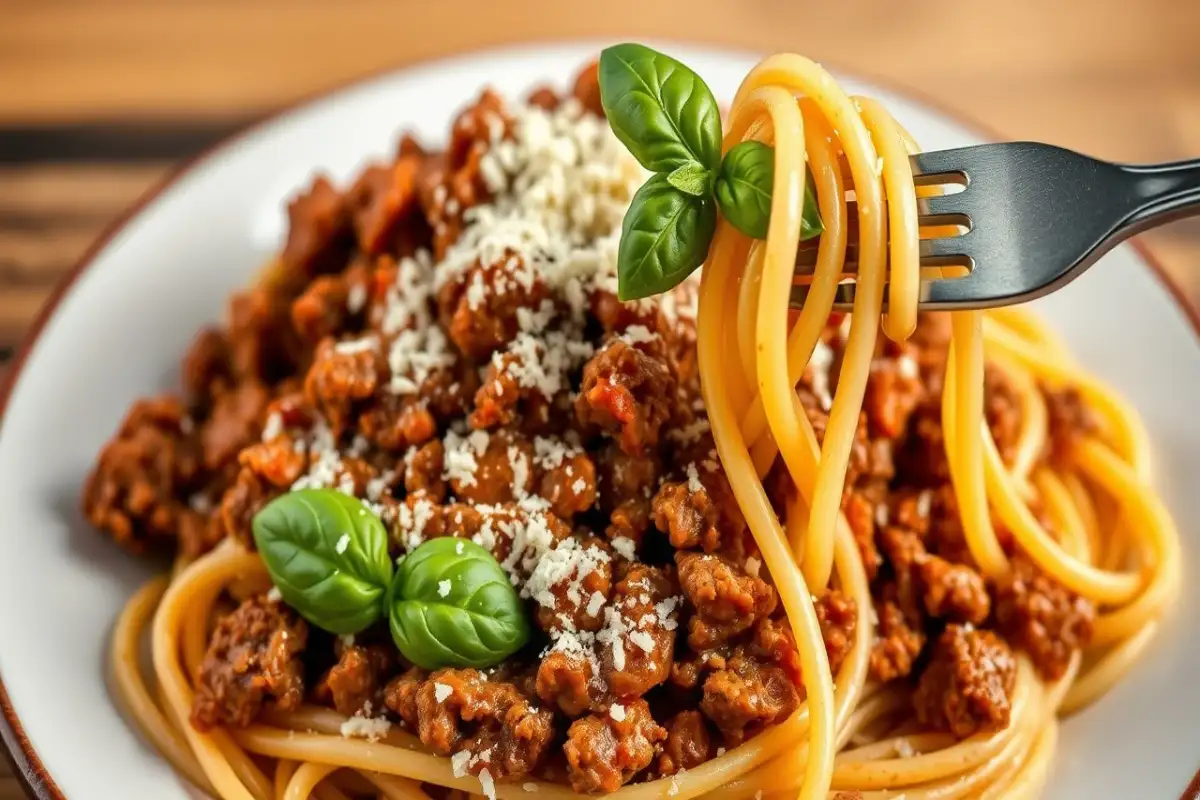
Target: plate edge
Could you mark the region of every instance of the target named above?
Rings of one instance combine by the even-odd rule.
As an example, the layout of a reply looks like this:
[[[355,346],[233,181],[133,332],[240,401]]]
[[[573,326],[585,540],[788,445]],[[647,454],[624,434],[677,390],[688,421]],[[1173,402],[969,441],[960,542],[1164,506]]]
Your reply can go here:
[[[519,46],[547,46],[595,42],[600,40],[566,37],[514,42],[502,47],[485,47],[393,65],[359,75],[304,95],[274,109],[181,162],[149,188],[111,222],[76,261],[39,310],[11,362],[0,390],[0,436],[9,401],[24,367],[45,328],[73,287],[112,240],[168,189],[219,152],[289,113],[396,72],[433,65],[441,61],[500,52]],[[30,742],[13,707],[0,674],[0,744],[20,786],[31,800],[68,800],[50,774]],[[921,91],[888,77],[827,62],[837,74],[859,79],[920,104],[989,139],[1002,139],[996,128]],[[1189,302],[1184,291],[1149,247],[1137,237],[1127,242],[1181,310],[1200,344],[1200,310]],[[694,41],[692,45],[735,54],[756,55],[750,51],[706,41]],[[1200,800],[1200,769],[1181,795],[1180,800]]]

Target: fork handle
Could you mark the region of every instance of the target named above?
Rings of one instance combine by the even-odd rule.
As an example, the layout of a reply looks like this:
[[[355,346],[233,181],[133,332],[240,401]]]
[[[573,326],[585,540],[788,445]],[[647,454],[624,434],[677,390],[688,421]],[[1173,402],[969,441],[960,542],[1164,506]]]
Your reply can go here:
[[[1172,221],[1200,214],[1200,159],[1157,165],[1128,165],[1120,167],[1133,191],[1135,208],[1122,227],[1121,236],[1129,236]]]

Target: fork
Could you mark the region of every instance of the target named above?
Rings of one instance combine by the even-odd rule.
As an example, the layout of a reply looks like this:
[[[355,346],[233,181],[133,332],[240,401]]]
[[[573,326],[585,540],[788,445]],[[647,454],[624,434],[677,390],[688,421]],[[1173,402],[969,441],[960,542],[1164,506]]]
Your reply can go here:
[[[920,262],[922,267],[958,267],[961,277],[923,278],[920,305],[923,310],[985,308],[1022,303],[1053,292],[1081,275],[1106,252],[1132,235],[1180,218],[1200,214],[1200,160],[1154,165],[1123,165],[1101,161],[1060,147],[1030,142],[1013,142],[922,153],[910,158],[916,185],[962,190],[917,200],[921,227],[952,226],[963,234],[921,239]],[[858,245],[848,242],[843,282],[838,287],[834,308],[850,311],[854,298]],[[817,250],[811,246],[800,249],[795,275],[802,279],[813,274]],[[790,305],[800,308],[809,290],[807,285],[794,285]]]

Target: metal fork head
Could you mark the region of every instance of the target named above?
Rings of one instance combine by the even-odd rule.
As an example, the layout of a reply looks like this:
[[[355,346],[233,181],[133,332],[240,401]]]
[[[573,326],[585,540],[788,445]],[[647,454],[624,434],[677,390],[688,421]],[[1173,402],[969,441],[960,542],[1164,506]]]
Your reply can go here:
[[[918,203],[922,229],[950,224],[967,231],[958,235],[922,239],[920,246],[921,267],[953,266],[966,268],[964,276],[923,281],[920,301],[922,310],[981,308],[1024,302],[1052,291],[1077,276],[1103,252],[1102,245],[1128,214],[1131,199],[1122,195],[1121,168],[1064,149],[1036,143],[1010,143],[922,153],[911,158],[917,186],[954,185],[965,187],[959,192],[921,198]],[[853,275],[857,270],[858,244],[848,242],[845,270],[848,280],[839,286],[835,306],[849,311],[854,299]],[[803,281],[792,290],[792,306],[801,307],[809,289],[803,282],[815,266],[816,249],[803,248],[797,261],[797,276]]]

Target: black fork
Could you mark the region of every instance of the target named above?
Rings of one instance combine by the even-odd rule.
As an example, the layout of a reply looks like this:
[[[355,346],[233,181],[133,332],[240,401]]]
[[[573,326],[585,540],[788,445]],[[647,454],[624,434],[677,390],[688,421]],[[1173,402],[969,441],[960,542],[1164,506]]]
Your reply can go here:
[[[1200,160],[1142,166],[1111,164],[1062,148],[1028,141],[928,152],[911,157],[917,186],[941,185],[962,190],[918,200],[921,227],[955,225],[962,234],[921,240],[921,266],[953,266],[967,269],[963,276],[922,281],[921,309],[985,308],[1026,302],[1056,290],[1076,278],[1115,245],[1140,232],[1180,218],[1200,214]],[[839,286],[835,306],[848,311],[855,297],[853,280]],[[797,276],[812,275],[816,251],[806,248],[798,259]],[[849,243],[845,273],[857,270],[857,243]],[[801,306],[807,294],[807,285],[793,288],[792,305]]]

